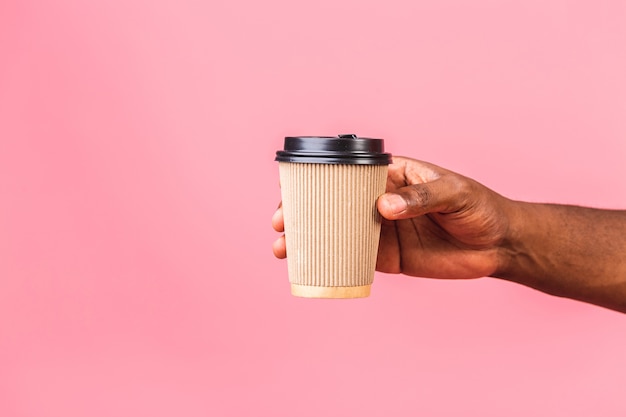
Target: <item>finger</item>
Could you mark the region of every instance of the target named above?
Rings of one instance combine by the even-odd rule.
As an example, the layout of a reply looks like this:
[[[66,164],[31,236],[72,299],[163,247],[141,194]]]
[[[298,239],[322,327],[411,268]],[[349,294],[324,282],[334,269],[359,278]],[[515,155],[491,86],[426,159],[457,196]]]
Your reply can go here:
[[[456,211],[462,208],[466,200],[467,191],[467,182],[460,176],[453,174],[447,174],[431,182],[414,184],[399,188],[391,192],[386,193],[379,197],[377,204],[378,209],[382,216],[390,220],[406,219],[433,212],[448,213]]]
[[[383,220],[380,237],[380,243],[378,249],[378,253],[376,265],[376,270],[385,273],[401,273],[401,262],[400,258],[401,252],[399,244],[399,239],[397,234],[396,223],[388,220]]]
[[[284,221],[283,214],[282,205],[279,205],[279,206],[275,213],[273,214],[272,219],[272,227],[278,232],[284,232]]]
[[[453,172],[433,164],[427,162],[399,156],[394,156],[393,163],[389,165],[388,177],[391,185],[391,189],[397,188],[411,184],[431,182],[436,180],[442,176]]]
[[[272,248],[275,257],[282,259],[286,258],[286,244],[284,235],[283,235],[273,243]]]

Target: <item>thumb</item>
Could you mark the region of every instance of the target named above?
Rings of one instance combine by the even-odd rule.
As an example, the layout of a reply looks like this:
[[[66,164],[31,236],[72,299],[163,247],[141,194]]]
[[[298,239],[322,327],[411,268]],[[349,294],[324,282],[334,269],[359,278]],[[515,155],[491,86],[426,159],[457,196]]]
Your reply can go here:
[[[382,216],[389,220],[396,220],[412,218],[429,213],[438,212],[447,213],[459,210],[464,200],[463,195],[463,182],[459,179],[455,178],[450,175],[445,175],[431,182],[415,184],[409,185],[384,194],[380,196],[377,203],[377,207]]]

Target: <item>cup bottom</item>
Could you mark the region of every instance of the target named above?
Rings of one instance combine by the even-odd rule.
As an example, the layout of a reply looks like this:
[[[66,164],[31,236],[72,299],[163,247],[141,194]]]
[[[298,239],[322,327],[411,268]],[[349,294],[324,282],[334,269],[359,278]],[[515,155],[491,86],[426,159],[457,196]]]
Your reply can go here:
[[[370,295],[371,285],[356,286],[350,287],[344,286],[330,287],[312,286],[295,284],[291,284],[291,295],[306,298],[325,298],[338,299],[361,298],[367,297]]]

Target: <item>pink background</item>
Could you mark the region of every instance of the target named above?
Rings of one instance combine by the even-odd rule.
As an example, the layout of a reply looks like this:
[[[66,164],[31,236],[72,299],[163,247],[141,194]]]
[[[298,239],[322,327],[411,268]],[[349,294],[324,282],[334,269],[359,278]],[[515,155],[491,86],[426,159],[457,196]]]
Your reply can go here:
[[[626,208],[626,3],[619,1],[366,1],[362,0],[174,1],[73,1],[4,1],[0,3],[0,416],[17,416],[415,416],[623,416],[626,411],[626,316],[492,279],[450,282],[378,274],[371,298],[351,301],[302,300],[290,296],[285,262],[272,258],[270,218],[279,199],[277,164],[272,160],[285,135],[350,133],[385,138],[389,152],[417,157],[466,174],[512,198]]]

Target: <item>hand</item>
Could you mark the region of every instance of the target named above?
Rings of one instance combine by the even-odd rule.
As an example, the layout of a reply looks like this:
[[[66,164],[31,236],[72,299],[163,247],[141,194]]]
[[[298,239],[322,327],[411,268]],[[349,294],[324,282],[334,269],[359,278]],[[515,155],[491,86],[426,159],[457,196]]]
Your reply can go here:
[[[473,278],[491,275],[497,270],[499,261],[499,245],[504,240],[508,227],[506,211],[508,200],[476,182],[470,179],[431,164],[407,158],[394,157],[394,162],[389,167],[387,193],[378,198],[377,207],[383,218],[377,264],[377,270],[389,273],[403,273],[407,275],[438,278]],[[273,243],[274,255],[279,258],[286,258],[285,240],[283,236]],[[282,209],[280,205],[272,219],[272,225],[277,232],[284,232]]]
[[[413,276],[437,278],[474,278],[492,275],[498,270],[500,261],[500,246],[505,239],[509,224],[508,210],[510,201],[473,180],[429,163],[401,157],[394,157],[394,162],[389,167],[387,192],[378,199],[377,208],[383,217],[377,265],[377,270],[389,273],[401,273]]]

